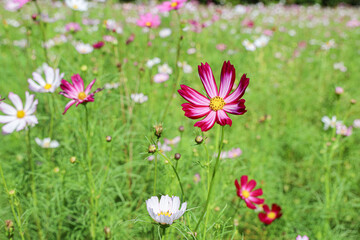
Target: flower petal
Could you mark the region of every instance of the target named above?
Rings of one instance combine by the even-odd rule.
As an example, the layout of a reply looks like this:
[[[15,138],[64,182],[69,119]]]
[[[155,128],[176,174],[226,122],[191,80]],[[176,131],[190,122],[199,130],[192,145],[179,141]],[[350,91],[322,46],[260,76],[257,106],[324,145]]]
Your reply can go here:
[[[43,78],[39,73],[35,72],[34,71],[32,75],[33,75],[34,82],[35,81],[42,87],[44,87],[46,83]]]
[[[5,114],[13,116],[16,116],[17,112],[17,110],[15,108],[8,104],[3,102],[1,102],[0,106],[0,110]]]
[[[224,100],[227,104],[229,103],[233,103],[238,101],[244,94],[247,87],[249,83],[249,78],[246,77],[246,74],[243,74],[240,81],[238,86],[235,91],[228,96],[224,98]]]
[[[44,68],[44,70],[46,81],[49,84],[53,84],[55,76],[55,73],[53,68],[47,66],[47,67]]]
[[[70,101],[66,104],[65,109],[63,113],[63,116],[71,106],[76,103],[76,100],[72,100]]]
[[[261,196],[263,193],[262,189],[257,189],[251,192],[251,196],[254,197]]]
[[[11,101],[14,105],[18,111],[21,110],[23,110],[23,104],[19,96],[11,92],[10,92],[8,96]]]
[[[185,112],[185,116],[190,118],[193,119],[197,119],[203,117],[208,114],[212,110],[208,107],[210,106],[200,106],[194,105],[190,103],[185,103],[180,106],[184,107],[181,109]]]
[[[229,60],[228,62],[224,62],[221,73],[220,82],[219,95],[221,98],[225,98],[231,91],[233,87],[235,80],[235,69],[233,65],[232,65]]]
[[[210,111],[210,113],[202,120],[195,123],[194,126],[201,128],[201,132],[202,131],[204,132],[209,130],[214,126],[216,118],[216,112],[212,111]]]
[[[75,88],[78,92],[84,92],[84,84],[83,80],[80,76],[79,74],[76,74],[72,76],[71,79]]]
[[[2,132],[5,136],[5,134],[9,134],[13,132],[18,126],[20,122],[20,120],[16,119],[17,120],[8,123],[2,127]]]
[[[232,125],[232,121],[228,116],[224,110],[219,110],[217,111],[216,112],[216,122],[222,126],[225,126],[227,123],[230,127]]]
[[[195,90],[185,85],[180,85],[181,89],[177,91],[184,99],[191,103],[195,105],[202,106],[209,106],[210,104],[210,100]]]
[[[241,187],[245,187],[247,185],[248,177],[247,175],[243,175],[241,178]]]
[[[245,104],[245,99],[240,99],[240,101],[238,102],[227,104],[225,104],[224,108],[223,106],[223,110],[227,112],[228,113],[236,115],[241,115],[247,112],[246,108],[244,102]]]
[[[94,84],[96,80],[95,78],[94,80],[90,82],[90,83],[85,90],[85,93],[88,95],[91,90],[91,89]]]
[[[199,76],[209,97],[212,98],[216,96],[218,96],[218,91],[217,87],[216,82],[211,69],[208,63],[205,63],[205,65],[201,63],[202,64],[198,66],[198,70]]]
[[[11,122],[16,120],[18,118],[15,116],[8,116],[0,115],[0,123],[4,123],[3,124]]]
[[[250,180],[248,184],[247,185],[246,190],[248,191],[252,191],[256,185],[256,181],[254,180]]]

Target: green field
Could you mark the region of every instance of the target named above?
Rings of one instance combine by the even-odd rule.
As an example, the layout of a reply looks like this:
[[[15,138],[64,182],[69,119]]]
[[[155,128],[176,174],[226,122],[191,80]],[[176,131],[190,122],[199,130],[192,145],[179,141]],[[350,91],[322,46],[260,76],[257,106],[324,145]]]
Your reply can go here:
[[[295,239],[299,235],[321,240],[360,240],[360,153],[359,104],[360,26],[352,26],[350,20],[360,20],[359,8],[342,7],[330,8],[273,5],[225,6],[186,4],[181,9],[159,14],[155,4],[116,4],[109,0],[105,3],[92,3],[87,11],[74,11],[62,2],[40,1],[37,9],[34,1],[25,4],[20,10],[13,12],[1,8],[0,47],[0,98],[7,98],[1,103],[12,104],[8,96],[10,92],[18,94],[24,103],[27,90],[38,100],[36,114],[38,125],[0,137],[0,163],[3,174],[0,187],[0,239],[255,239]],[[182,83],[205,95],[205,91],[198,74],[198,65],[208,62],[219,86],[222,64],[229,60],[236,70],[236,87],[245,72],[251,81],[244,96],[247,112],[243,115],[230,115],[233,126],[215,124],[209,131],[203,132],[193,125],[198,121],[185,117],[181,105],[186,102],[177,92]],[[70,100],[59,94],[60,87],[53,93],[30,92],[28,80],[45,63],[65,74],[63,79],[70,81],[73,74],[80,74],[86,86],[96,78],[92,91],[98,88],[106,88],[95,94],[95,101],[72,107],[62,116],[65,106]],[[267,225],[260,221],[257,212],[247,207],[244,200],[237,196],[234,181],[244,175],[255,180],[267,205],[276,204],[282,208],[282,217]],[[187,203],[186,213],[163,232],[161,227],[149,216],[145,202],[152,197],[161,195],[178,196]],[[232,158],[231,153],[222,155],[212,186],[208,208],[204,218],[196,229],[206,203],[211,179],[221,145],[223,153],[240,147],[241,155]],[[149,12],[157,13],[161,19],[160,27],[145,30],[136,24],[139,15]],[[339,134],[340,126],[324,130],[323,116],[336,116],[346,127],[343,134]],[[87,54],[80,54],[76,49],[77,43],[93,44],[103,40],[106,45]],[[60,147],[45,150],[34,141],[36,137],[42,139],[49,137],[59,142]],[[155,74],[168,69],[167,64],[172,70],[167,81],[158,83]],[[147,101],[137,104],[130,95],[135,93],[142,93],[148,97]],[[66,32],[65,25],[71,22],[77,22],[82,30]],[[162,146],[153,155],[148,152],[148,147],[158,141]],[[159,139],[154,135],[154,125],[162,124],[163,131]],[[178,144],[165,144],[165,140],[181,136]],[[158,35],[165,28],[172,29],[169,36]],[[194,141],[198,135],[205,139],[201,145]],[[153,58],[159,58],[161,62],[149,67]],[[344,89],[340,95],[335,92],[336,86]],[[175,168],[183,188],[183,194],[173,167]],[[174,153],[181,153],[179,161],[174,159]],[[222,127],[225,137],[220,145]],[[14,226],[9,228],[7,220],[11,220]],[[187,63],[181,68],[176,62]],[[106,140],[107,136],[112,136],[111,142]]]

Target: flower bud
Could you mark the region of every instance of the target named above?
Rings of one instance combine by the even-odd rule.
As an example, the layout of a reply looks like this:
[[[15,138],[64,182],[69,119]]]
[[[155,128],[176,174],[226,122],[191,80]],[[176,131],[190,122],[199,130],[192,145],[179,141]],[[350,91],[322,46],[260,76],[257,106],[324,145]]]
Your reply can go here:
[[[11,190],[7,193],[12,196],[13,195],[15,195],[15,190]]]
[[[199,135],[199,137],[198,135],[195,139],[195,141],[197,144],[201,144],[203,141],[203,137]]]
[[[37,19],[37,14],[32,14],[31,18],[32,18],[33,21],[36,21]]]
[[[179,126],[178,130],[180,131],[178,132],[184,132],[184,126]]]
[[[152,146],[151,144],[148,148],[148,153],[155,153],[157,149],[156,150],[156,146],[152,144]]]
[[[350,102],[352,104],[356,104],[356,100],[355,99],[351,99]]]
[[[111,142],[112,141],[112,137],[111,136],[107,136],[106,139],[107,142]]]
[[[156,138],[160,138],[163,131],[163,127],[162,124],[159,124],[154,126],[155,132],[154,134],[158,137]]]
[[[6,220],[5,222],[5,226],[6,236],[10,239],[12,239],[14,234],[14,225],[12,220]]]
[[[110,239],[111,235],[111,232],[110,227],[105,226],[104,228],[105,238],[106,239]]]
[[[176,153],[174,156],[175,161],[176,160],[179,160],[181,158],[181,154],[180,153]]]
[[[343,94],[344,90],[342,87],[337,87],[335,88],[335,92],[338,96],[339,95]]]
[[[73,156],[70,158],[70,161],[73,165],[76,161],[76,158],[77,157]]]

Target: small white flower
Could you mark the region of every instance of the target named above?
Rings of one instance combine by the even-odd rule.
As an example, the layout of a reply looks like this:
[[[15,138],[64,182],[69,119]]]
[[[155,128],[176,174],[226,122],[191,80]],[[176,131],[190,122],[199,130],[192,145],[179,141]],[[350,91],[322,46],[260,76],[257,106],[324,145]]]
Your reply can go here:
[[[159,35],[161,38],[165,38],[171,35],[172,32],[170,28],[165,28],[159,31]]]
[[[159,73],[155,75],[154,78],[154,82],[157,83],[161,83],[167,81],[169,79],[169,75],[165,73]]]
[[[328,50],[332,48],[335,48],[336,44],[335,45],[335,40],[332,39],[322,44],[321,49],[326,50]]]
[[[258,48],[265,47],[268,43],[270,39],[268,36],[263,35],[261,36],[254,41],[254,45]]]
[[[256,49],[256,48],[255,44],[251,43],[249,40],[245,39],[242,43],[242,44],[245,48],[246,50],[251,51],[255,51]]]
[[[161,73],[165,74],[169,74],[169,75],[173,73],[171,72],[173,72],[171,67],[169,67],[169,66],[166,62],[165,64],[158,66],[158,72]]]
[[[156,57],[157,58],[151,59],[149,59],[146,64],[146,65],[148,68],[152,68],[153,66],[160,63],[161,61],[160,59]]]
[[[84,0],[65,0],[66,5],[72,9],[78,11],[87,11],[88,9],[88,2]]]
[[[178,219],[185,213],[187,206],[187,202],[182,203],[180,211],[179,209],[180,205],[180,201],[179,197],[176,196],[170,197],[167,195],[165,196],[161,196],[160,203],[157,196],[154,196],[147,200],[146,201],[147,210],[150,216],[157,222],[163,225],[171,225],[174,221]]]
[[[15,131],[19,131],[23,129],[27,126],[35,126],[38,122],[37,118],[33,115],[37,109],[38,99],[34,100],[35,95],[30,95],[29,92],[25,92],[26,97],[25,106],[23,104],[19,96],[11,92],[10,92],[8,96],[9,100],[14,104],[15,108],[3,102],[0,103],[0,109],[5,115],[0,115],[0,123],[6,124],[2,128],[2,134],[9,134]]]
[[[337,124],[338,125],[342,123],[341,121],[337,121],[336,116],[334,116],[330,119],[328,116],[324,116],[321,121],[324,123],[324,130],[326,130],[330,128],[328,127],[335,128]]]
[[[81,43],[77,43],[75,46],[76,50],[81,54],[88,54],[92,52],[93,50],[93,49],[92,45],[88,44]]]
[[[341,72],[345,72],[347,71],[347,67],[345,67],[343,62],[337,62],[339,63],[334,63],[333,68],[336,70],[340,70]]]
[[[62,77],[63,79],[64,73],[60,73],[59,69],[54,69],[48,66],[49,65],[44,65],[42,66],[45,76],[45,81],[44,78],[37,72],[33,72],[33,79],[28,78],[29,88],[30,90],[34,92],[55,92],[55,91],[60,85]]]
[[[190,48],[187,50],[187,54],[191,55],[196,53],[196,48]]]
[[[50,138],[46,138],[42,140],[38,138],[35,138],[35,141],[40,147],[45,148],[55,148],[59,147],[59,142],[55,140],[51,140]]]
[[[355,119],[353,123],[353,127],[356,128],[360,128],[360,119]]]
[[[148,101],[148,96],[147,96],[142,93],[134,93],[136,94],[131,94],[131,96],[130,96],[132,100],[136,103],[140,103],[140,104],[145,102]]]
[[[120,83],[106,83],[104,86],[105,89],[115,89],[119,87],[120,85]]]

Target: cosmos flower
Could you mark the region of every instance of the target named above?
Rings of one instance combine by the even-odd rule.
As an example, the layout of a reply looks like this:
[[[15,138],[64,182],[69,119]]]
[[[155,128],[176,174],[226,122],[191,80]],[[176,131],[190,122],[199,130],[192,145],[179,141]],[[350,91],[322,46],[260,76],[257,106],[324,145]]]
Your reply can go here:
[[[161,22],[160,19],[161,18],[157,15],[152,15],[151,13],[147,13],[143,15],[140,15],[140,17],[137,21],[137,25],[141,27],[151,28],[155,28],[159,26]]]
[[[360,128],[360,119],[355,119],[353,122],[353,127],[356,128]]]
[[[321,49],[324,50],[329,50],[333,48],[335,48],[336,45],[335,40],[332,39],[322,44]]]
[[[68,32],[73,32],[73,33],[77,32],[81,30],[81,28],[79,24],[75,22],[71,22],[65,25],[65,31]]]
[[[49,92],[53,93],[60,86],[60,82],[64,75],[64,73],[60,73],[59,69],[54,69],[50,67],[47,65],[43,65],[43,67],[42,68],[45,76],[45,80],[42,75],[37,72],[33,72],[33,79],[28,78],[29,88],[30,90],[34,92]]]
[[[343,62],[338,62],[333,64],[333,68],[336,70],[340,70],[341,72],[345,72],[347,71],[347,67],[345,66]]]
[[[156,58],[150,59],[146,62],[146,66],[149,68],[151,68],[155,65],[160,63],[161,62],[160,58],[154,57]]]
[[[170,139],[164,138],[164,140],[165,144],[170,145],[175,145],[179,143],[181,139],[181,137],[179,136],[175,137],[174,139]]]
[[[104,45],[105,43],[102,41],[98,41],[100,42],[97,42],[92,45],[94,49],[101,49]]]
[[[184,4],[187,1],[185,0],[172,0],[170,1],[166,1],[162,3],[162,4],[158,6],[158,8],[160,11],[161,12],[168,12],[173,10],[177,10],[181,8]]]
[[[348,127],[346,125],[342,124],[337,124],[336,127],[336,134],[344,136],[350,136],[352,133],[352,128],[353,128],[352,126]]]
[[[309,240],[308,236],[304,235],[305,236],[298,235],[296,238],[296,240]]]
[[[187,74],[192,72],[192,67],[188,64],[185,62],[180,62],[179,60],[178,65],[178,67],[182,68],[185,74],[186,72]]]
[[[169,75],[165,73],[159,73],[155,75],[154,78],[154,82],[157,83],[161,83],[167,81],[169,79]]]
[[[118,24],[115,20],[109,19],[104,21],[105,25],[106,28],[111,31],[115,33],[122,34],[123,32],[123,31],[122,27],[118,25]]]
[[[202,117],[206,117],[200,121],[196,122],[194,126],[201,128],[201,131],[207,131],[213,127],[216,122],[222,126],[226,125],[232,126],[232,120],[228,117],[227,113],[238,115],[242,115],[246,112],[245,107],[245,100],[241,99],[249,83],[249,77],[248,79],[244,73],[236,90],[231,93],[235,80],[235,69],[233,65],[229,62],[224,62],[221,73],[220,80],[220,88],[218,89],[211,69],[208,63],[202,64],[198,68],[199,75],[207,94],[207,97],[201,94],[195,90],[185,85],[181,85],[181,89],[177,91],[183,98],[189,102],[182,104],[183,110],[186,116],[192,119],[197,119]]]
[[[11,11],[13,12],[18,10],[22,8],[26,3],[30,2],[30,0],[10,0],[6,2],[5,7],[6,10]]]
[[[201,179],[201,178],[199,173],[197,173],[193,176],[193,180],[195,184],[199,183]]]
[[[256,48],[255,44],[251,43],[249,40],[245,39],[242,43],[242,44],[245,48],[246,50],[251,51],[255,51],[256,49]]]
[[[83,80],[80,76],[79,74],[74,74],[71,78],[73,85],[65,80],[63,79],[60,86],[63,91],[59,93],[67,98],[72,99],[65,107],[63,114],[65,114],[67,111],[72,105],[76,103],[76,107],[80,104],[85,104],[89,102],[94,102],[94,97],[95,93],[96,93],[102,90],[103,89],[98,88],[95,92],[91,93],[90,94],[91,89],[97,79],[92,80],[89,85],[84,90],[84,84]]]
[[[254,45],[258,48],[265,47],[268,43],[270,39],[268,36],[263,35],[261,36],[254,41]]]
[[[31,95],[27,92],[25,93],[26,97],[25,106],[23,104],[19,96],[11,92],[10,92],[8,96],[9,100],[14,104],[15,108],[3,102],[0,103],[0,111],[6,115],[0,115],[0,123],[6,124],[2,128],[2,134],[9,134],[15,131],[19,131],[23,130],[27,126],[33,126],[37,124],[38,120],[34,114],[37,108],[38,100],[34,100],[35,95]]]
[[[261,222],[265,223],[267,225],[271,224],[273,221],[281,217],[282,215],[280,206],[276,205],[277,204],[272,204],[272,209],[270,210],[268,206],[268,205],[265,204],[263,207],[265,213],[263,212],[259,213],[258,216]]]
[[[180,201],[179,197],[176,196],[170,197],[167,195],[165,196],[161,196],[160,203],[157,196],[154,196],[147,200],[146,199],[146,204],[147,210],[149,214],[153,219],[154,220],[162,225],[171,225],[174,221],[178,219],[185,213],[187,206],[187,202],[185,202],[181,204],[181,208],[179,209],[180,205]]]
[[[66,5],[72,9],[76,11],[87,11],[88,9],[88,2],[84,0],[65,0]]]
[[[148,96],[147,96],[142,93],[134,93],[136,94],[131,94],[131,96],[130,96],[132,100],[136,103],[140,103],[140,104],[145,102],[148,101]]]
[[[337,121],[336,116],[332,116],[331,120],[328,116],[324,116],[321,121],[324,123],[324,130],[326,130],[330,128],[328,127],[334,128],[337,126],[335,125],[342,124],[342,122],[341,121]]]
[[[220,158],[223,159],[229,158],[230,159],[238,157],[242,154],[242,150],[239,148],[234,148],[230,150],[225,152],[221,152]]]
[[[158,66],[158,72],[160,73],[167,74],[169,75],[173,73],[172,69],[167,63],[163,63],[165,64]]]
[[[40,147],[45,148],[55,148],[59,147],[59,142],[55,140],[51,140],[51,138],[45,138],[42,140],[38,138],[35,138],[35,141]]]
[[[344,93],[344,89],[341,87],[335,87],[335,93],[338,95],[340,95]]]
[[[264,199],[257,198],[257,197],[262,195],[263,194],[262,189],[257,189],[253,191],[256,185],[256,181],[251,179],[248,183],[248,176],[244,174],[241,178],[241,180],[240,185],[237,179],[235,181],[235,185],[237,189],[237,195],[244,200],[248,208],[252,209],[256,209],[256,206],[253,204],[262,204],[264,203]]]
[[[76,50],[81,54],[88,54],[92,52],[93,50],[93,46],[89,44],[81,43],[77,43],[75,46]]]
[[[159,35],[161,38],[165,38],[171,35],[172,32],[170,28],[165,28],[159,31]]]

